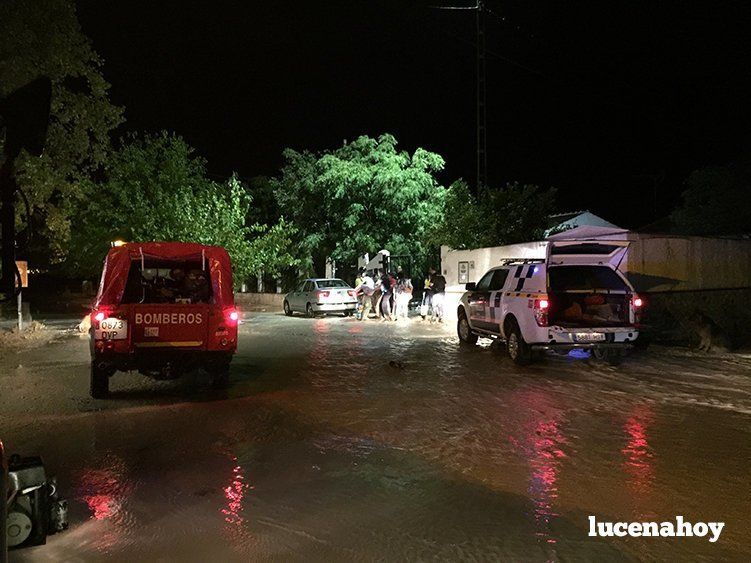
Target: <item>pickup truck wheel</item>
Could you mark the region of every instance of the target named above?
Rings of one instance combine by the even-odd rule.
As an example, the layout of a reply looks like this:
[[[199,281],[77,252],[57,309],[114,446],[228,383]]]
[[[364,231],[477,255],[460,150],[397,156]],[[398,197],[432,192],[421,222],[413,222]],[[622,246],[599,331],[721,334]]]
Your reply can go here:
[[[470,345],[476,345],[478,338],[478,336],[472,332],[469,322],[465,313],[463,311],[459,313],[459,317],[457,323],[457,331],[460,343]]]
[[[529,346],[524,340],[519,329],[518,324],[514,323],[507,338],[506,343],[507,352],[510,358],[518,365],[529,365],[532,361],[532,352]]]
[[[107,398],[109,391],[109,379],[110,373],[108,369],[102,365],[98,365],[98,362],[92,360],[90,376],[90,394],[92,398],[99,399]]]
[[[284,300],[283,305],[284,314],[287,316],[292,316],[292,311],[290,306],[287,300]]]
[[[623,360],[623,355],[620,350],[594,348],[592,351],[592,357],[599,361],[608,363],[613,366],[616,366],[621,364]]]

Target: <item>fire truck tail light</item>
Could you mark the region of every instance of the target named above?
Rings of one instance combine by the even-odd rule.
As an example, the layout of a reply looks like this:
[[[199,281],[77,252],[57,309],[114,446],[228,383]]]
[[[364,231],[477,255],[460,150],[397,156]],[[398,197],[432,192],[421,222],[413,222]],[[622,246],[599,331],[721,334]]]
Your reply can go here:
[[[546,299],[540,299],[538,303],[538,307],[541,309],[548,309],[549,305],[549,301]]]
[[[240,317],[240,312],[236,309],[230,309],[225,312],[225,316],[228,326],[235,326],[238,324]]]

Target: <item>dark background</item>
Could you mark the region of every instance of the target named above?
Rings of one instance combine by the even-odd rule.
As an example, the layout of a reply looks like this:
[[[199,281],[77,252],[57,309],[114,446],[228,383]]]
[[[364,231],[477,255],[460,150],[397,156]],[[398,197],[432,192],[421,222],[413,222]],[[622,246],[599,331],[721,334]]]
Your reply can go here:
[[[121,131],[173,130],[183,135],[208,160],[210,173],[222,176],[234,171],[245,177],[278,172],[283,147],[314,150],[335,147],[362,134],[393,133],[404,150],[421,146],[442,154],[447,162],[444,185],[461,176],[475,183],[475,88],[474,13],[466,11],[438,11],[421,2],[386,0],[327,0],[323,2],[210,2],[78,0],[81,26],[105,61],[104,74],[112,84],[111,100],[126,107],[127,122]],[[623,2],[488,0],[487,38],[489,183],[496,186],[514,180],[558,187],[558,209],[565,211],[587,208],[624,227],[637,227],[665,215],[678,203],[686,176],[696,168],[731,161],[747,150],[751,121],[748,53],[751,5],[742,1]]]

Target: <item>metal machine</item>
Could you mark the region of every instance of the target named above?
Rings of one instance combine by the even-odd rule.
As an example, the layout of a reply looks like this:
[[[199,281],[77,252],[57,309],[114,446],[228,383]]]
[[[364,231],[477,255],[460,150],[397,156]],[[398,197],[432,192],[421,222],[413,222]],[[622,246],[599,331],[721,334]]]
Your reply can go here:
[[[68,502],[59,498],[55,477],[48,478],[41,457],[22,457],[15,455],[8,460],[7,482],[5,486],[7,515],[3,535],[8,548],[14,548],[45,544],[47,536],[68,529]]]

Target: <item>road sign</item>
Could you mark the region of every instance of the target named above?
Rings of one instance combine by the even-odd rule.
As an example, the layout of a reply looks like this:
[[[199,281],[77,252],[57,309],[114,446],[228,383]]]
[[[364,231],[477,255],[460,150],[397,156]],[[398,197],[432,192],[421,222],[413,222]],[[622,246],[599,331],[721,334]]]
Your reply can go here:
[[[21,282],[21,287],[26,288],[28,287],[28,261],[16,261],[16,266],[20,274]]]

